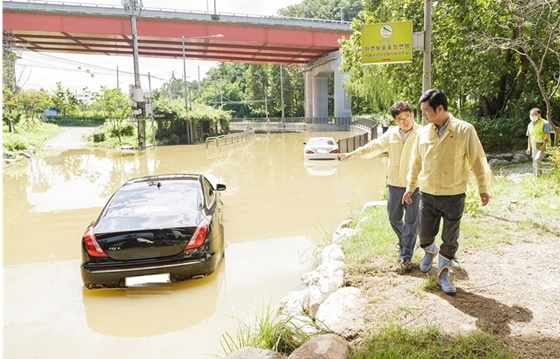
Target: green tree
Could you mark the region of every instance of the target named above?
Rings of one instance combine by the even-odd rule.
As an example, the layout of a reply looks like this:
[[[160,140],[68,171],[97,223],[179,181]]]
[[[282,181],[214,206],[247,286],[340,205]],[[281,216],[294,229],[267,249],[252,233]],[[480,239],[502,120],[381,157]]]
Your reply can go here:
[[[345,87],[356,98],[353,105],[353,113],[373,113],[381,111],[386,112],[397,98],[407,99],[416,98],[421,91],[422,65],[422,54],[413,54],[413,59],[411,63],[383,65],[362,65],[361,56],[361,29],[363,25],[372,23],[408,20],[413,20],[413,31],[421,31],[423,15],[422,0],[391,0],[383,1],[365,0],[364,5],[365,10],[353,20],[352,25],[354,32],[350,39],[342,38],[340,51],[343,57],[340,70],[349,74]]]
[[[51,97],[47,91],[41,90],[33,90],[23,90],[19,92],[15,95],[15,100],[19,105],[25,117],[29,119],[34,118],[41,115],[44,109],[52,106],[52,101]]]
[[[78,106],[81,111],[81,116],[85,119],[88,115],[88,110],[92,102],[93,98],[93,93],[86,87],[84,87],[81,93],[77,95],[77,102]]]
[[[165,96],[159,96],[154,99],[153,110],[154,114],[161,118],[170,119],[187,119],[187,112],[185,108],[184,100],[180,98],[175,98],[175,99]]]
[[[288,17],[307,18],[330,20],[350,21],[363,10],[362,0],[305,0],[298,4],[291,5],[278,11],[279,15]]]
[[[208,77],[203,86],[201,97],[199,102],[221,108],[232,113],[236,117],[245,117],[250,115],[250,109],[246,102],[246,96],[245,92],[247,84],[243,74],[250,65],[239,63],[221,63],[218,67],[211,69],[208,73]]]
[[[269,99],[270,87],[276,85],[269,82],[270,79],[268,75],[270,65],[250,65],[244,73],[244,77],[247,84],[246,93],[246,101],[248,102],[253,114],[255,114],[261,117],[269,117],[271,111],[268,109]]]
[[[517,35],[508,27],[513,15],[507,8],[507,1],[497,1],[479,0],[475,1],[450,0],[443,2],[434,2],[432,10],[432,59],[431,64],[432,86],[442,88],[453,102],[449,104],[453,111],[464,112],[477,105],[482,105],[486,116],[501,116],[518,113],[520,107],[524,106],[520,99],[534,97],[530,87],[538,88],[534,84],[535,76],[531,75],[529,63],[511,49],[504,51],[484,43],[480,37],[481,33],[491,34],[493,38],[515,39]],[[413,52],[412,63],[362,66],[361,61],[361,28],[363,24],[408,20],[413,21],[413,31],[423,31],[423,0],[365,0],[364,5],[365,11],[353,20],[352,26],[354,33],[349,40],[343,40],[341,50],[343,57],[342,70],[350,74],[348,89],[355,96],[360,97],[382,108],[386,108],[397,98],[407,99],[415,104],[422,90],[422,52]],[[554,74],[554,69],[542,68],[550,76]]]
[[[15,66],[16,61],[19,57],[11,45],[11,33],[5,30],[3,32],[3,48],[2,65],[3,69],[2,74],[2,80],[3,86],[14,94],[19,90],[16,79]]]
[[[119,143],[122,143],[122,139],[123,131],[129,131],[130,126],[124,126],[124,121],[131,116],[130,107],[128,104],[128,97],[124,94],[122,92],[120,88],[114,88],[110,89],[102,86],[100,91],[94,93],[92,107],[94,108],[102,114],[110,124],[111,130],[111,135],[118,138]]]
[[[63,118],[71,114],[76,114],[78,109],[78,100],[75,95],[71,93],[69,89],[62,87],[62,82],[56,82],[56,88],[53,92],[52,97],[52,101],[55,108],[60,112],[62,112]]]
[[[3,84],[2,115],[3,123],[7,125],[10,133],[14,132],[15,126],[20,120],[22,116],[22,111],[18,108],[18,104],[16,100],[15,95],[11,89],[7,85]]]
[[[524,74],[531,70],[535,77],[531,85],[532,89],[536,87],[545,104],[547,119],[555,131],[555,145],[557,145],[560,130],[553,120],[553,108],[552,103],[555,99],[560,102],[559,90],[560,86],[560,3],[556,0],[534,0],[529,2],[520,0],[507,0],[502,3],[506,8],[508,16],[502,26],[509,36],[500,36],[483,30],[478,35],[482,40],[482,46],[507,53],[518,55]],[[517,79],[523,83],[527,82],[525,77]]]
[[[270,65],[267,69],[269,85],[268,84],[269,91],[267,97],[269,101],[269,110],[273,116],[280,117],[282,113],[282,98],[284,106],[284,115],[287,117],[300,117],[304,116],[305,109],[304,78],[298,66]]]

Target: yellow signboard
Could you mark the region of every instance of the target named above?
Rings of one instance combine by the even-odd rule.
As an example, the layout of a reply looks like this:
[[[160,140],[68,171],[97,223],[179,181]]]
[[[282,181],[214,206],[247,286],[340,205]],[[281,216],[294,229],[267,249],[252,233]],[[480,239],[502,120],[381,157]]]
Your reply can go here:
[[[381,23],[362,25],[362,64],[384,64],[410,62],[412,61],[413,42],[412,21],[399,22]]]

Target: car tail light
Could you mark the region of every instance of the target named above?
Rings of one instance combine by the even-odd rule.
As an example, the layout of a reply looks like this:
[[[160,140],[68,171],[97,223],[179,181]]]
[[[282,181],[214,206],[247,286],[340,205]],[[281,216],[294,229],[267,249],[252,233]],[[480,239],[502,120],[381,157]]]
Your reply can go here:
[[[311,150],[305,150],[305,153],[308,154],[312,154],[315,153]]]
[[[95,257],[107,257],[107,254],[103,250],[99,244],[95,236],[94,231],[94,226],[89,226],[84,234],[83,239],[87,251],[90,256]]]
[[[339,153],[339,150],[337,149],[333,149],[335,150],[330,151],[330,153],[335,154]]]
[[[205,240],[210,224],[210,219],[206,216],[200,223],[196,229],[190,240],[186,245],[185,250],[193,249],[202,246]]]

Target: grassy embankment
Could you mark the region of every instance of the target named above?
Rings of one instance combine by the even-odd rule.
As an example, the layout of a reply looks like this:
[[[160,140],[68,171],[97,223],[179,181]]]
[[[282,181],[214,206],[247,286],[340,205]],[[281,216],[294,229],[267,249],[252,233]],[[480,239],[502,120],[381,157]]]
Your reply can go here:
[[[461,249],[467,251],[508,243],[536,234],[551,234],[560,237],[560,221],[557,214],[560,209],[560,149],[556,148],[549,156],[552,166],[545,175],[537,178],[531,175],[524,176],[517,184],[502,173],[521,173],[530,171],[530,165],[513,165],[504,167],[493,177],[491,205],[482,208],[475,186],[470,186],[467,195],[464,215],[461,227]],[[382,358],[433,358],[437,357],[454,358],[515,358],[515,354],[502,337],[497,336],[482,328],[467,334],[452,335],[446,334],[434,324],[418,328],[403,327],[396,322],[387,321],[381,325],[365,330],[352,344],[349,359]],[[382,207],[373,207],[361,213],[356,213],[351,226],[360,225],[360,230],[343,244],[348,270],[352,277],[380,275],[388,267],[396,268],[394,245],[396,240],[387,219],[386,209]],[[257,314],[253,320],[242,322],[235,338],[226,332],[221,343],[227,353],[246,346],[265,348],[288,354],[309,337],[302,329],[288,323],[290,318],[278,319],[269,307],[264,315]],[[415,290],[420,292],[437,291],[436,273],[429,273]],[[412,261],[418,263],[422,256],[421,250],[417,250]]]

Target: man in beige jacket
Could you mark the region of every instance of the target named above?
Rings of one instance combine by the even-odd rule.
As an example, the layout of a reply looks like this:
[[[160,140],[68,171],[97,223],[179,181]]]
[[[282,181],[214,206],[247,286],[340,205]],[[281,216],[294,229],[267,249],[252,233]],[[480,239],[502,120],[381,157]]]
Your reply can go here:
[[[438,251],[435,240],[439,230],[441,219],[443,219],[442,242],[439,252],[437,282],[445,294],[456,294],[456,289],[448,276],[458,248],[458,240],[460,232],[460,223],[464,210],[467,184],[472,171],[475,179],[483,207],[488,204],[490,197],[488,191],[491,175],[486,156],[475,129],[471,124],[455,118],[451,113],[447,112],[448,102],[444,93],[437,89],[432,89],[425,92],[420,99],[421,109],[429,124],[420,128],[413,147],[409,169],[407,190],[403,197],[403,203],[411,203],[413,193],[420,188],[420,216],[419,231],[420,245],[426,253],[420,263],[420,271],[427,272],[432,268],[432,262]]]
[[[407,181],[406,177],[410,160],[411,151],[416,135],[419,126],[415,123],[410,104],[403,101],[398,101],[390,108],[390,113],[398,126],[392,127],[379,138],[371,141],[365,145],[347,154],[340,154],[340,160],[344,160],[354,156],[375,156],[387,152],[389,155],[387,180],[388,190],[387,210],[390,223],[398,238],[398,245],[400,252],[400,268],[407,272],[412,270],[411,261],[416,241],[418,225],[418,212],[419,194],[417,190],[411,197],[411,202],[403,204],[401,200],[406,190]]]

